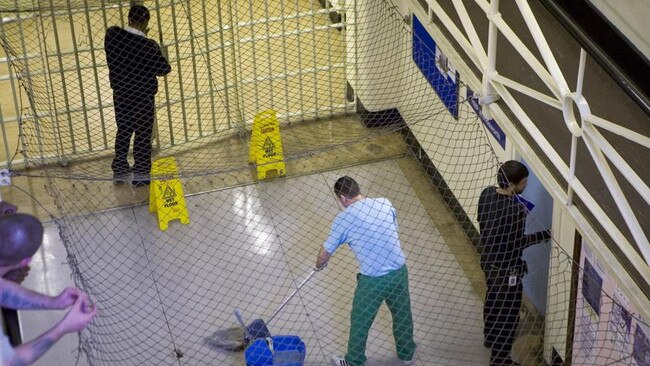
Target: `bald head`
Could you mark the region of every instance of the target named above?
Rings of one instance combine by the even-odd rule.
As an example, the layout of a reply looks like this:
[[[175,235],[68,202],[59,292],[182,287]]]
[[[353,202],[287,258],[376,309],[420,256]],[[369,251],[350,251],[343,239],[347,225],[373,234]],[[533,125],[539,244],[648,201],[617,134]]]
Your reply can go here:
[[[33,216],[20,213],[0,217],[0,266],[7,266],[16,264],[24,259],[32,257],[41,245],[43,238],[43,227],[39,220]]]

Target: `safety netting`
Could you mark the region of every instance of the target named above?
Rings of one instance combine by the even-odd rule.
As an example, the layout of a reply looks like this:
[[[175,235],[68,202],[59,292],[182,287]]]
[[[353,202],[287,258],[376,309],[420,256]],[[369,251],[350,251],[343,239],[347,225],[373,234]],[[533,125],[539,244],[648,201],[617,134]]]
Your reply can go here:
[[[480,258],[484,249],[478,222],[479,198],[484,188],[495,185],[499,164],[490,132],[476,114],[477,101],[426,30],[427,19],[404,18],[392,1],[181,1],[152,0],[137,2],[150,10],[146,38],[126,29],[131,3],[118,1],[2,2],[2,45],[20,82],[22,155],[30,168],[15,173],[45,179],[59,211],[55,214],[76,284],[87,292],[100,310],[93,323],[80,334],[77,361],[93,365],[144,365],[327,364],[335,353],[357,364],[367,330],[367,365],[386,365],[414,359],[420,365],[463,365],[510,364],[541,365],[556,355],[575,364],[647,364],[647,326],[605,279],[605,274],[588,252],[575,260],[551,239],[536,244],[526,256],[529,266],[505,264],[485,277]],[[129,134],[135,132],[134,150],[152,145],[153,170],[138,172],[130,152],[125,166],[115,169],[115,146],[120,122]],[[339,233],[337,224],[349,224],[342,242],[360,237],[377,244],[377,251],[360,249],[356,241],[337,249],[326,268],[313,274],[316,256],[331,232]],[[486,205],[491,220],[528,220],[527,233],[548,230],[524,201],[511,201],[517,215]],[[271,351],[267,340],[248,342],[233,313],[239,309],[246,327],[255,319],[262,319],[277,342]],[[343,175],[356,179],[365,198],[345,209],[333,185]],[[216,338],[225,329],[235,329],[230,336],[249,345],[246,353],[223,348]],[[493,253],[518,259],[521,241],[504,239]],[[277,124],[266,138],[258,120],[268,112]],[[262,166],[282,163],[273,177],[259,176]],[[369,275],[359,275],[358,258],[371,262]],[[173,158],[173,169],[156,169],[156,161]],[[139,132],[149,129],[151,142],[137,142]],[[366,201],[356,215],[340,216],[353,208]],[[351,315],[359,332],[350,336]]]

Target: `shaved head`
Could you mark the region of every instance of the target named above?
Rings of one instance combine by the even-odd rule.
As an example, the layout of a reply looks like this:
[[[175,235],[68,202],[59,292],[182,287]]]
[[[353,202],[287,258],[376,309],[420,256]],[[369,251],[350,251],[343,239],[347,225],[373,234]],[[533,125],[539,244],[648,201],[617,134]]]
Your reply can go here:
[[[0,266],[7,266],[17,264],[24,259],[32,257],[36,252],[42,243],[44,230],[40,221],[33,216],[20,213],[0,217]]]

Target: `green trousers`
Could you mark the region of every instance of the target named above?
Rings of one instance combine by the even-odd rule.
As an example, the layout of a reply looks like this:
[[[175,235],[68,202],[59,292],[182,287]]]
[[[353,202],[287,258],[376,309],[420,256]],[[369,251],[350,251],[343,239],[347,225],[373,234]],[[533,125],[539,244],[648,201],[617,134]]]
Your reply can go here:
[[[413,322],[410,301],[407,266],[405,265],[399,269],[380,277],[373,277],[357,274],[357,286],[355,290],[351,315],[351,324],[348,345],[348,349],[345,359],[352,366],[362,366],[366,361],[365,351],[369,331],[381,305],[385,301],[392,315],[393,325],[393,333],[397,351],[397,355],[400,360],[409,360],[413,357],[416,347],[413,337]]]

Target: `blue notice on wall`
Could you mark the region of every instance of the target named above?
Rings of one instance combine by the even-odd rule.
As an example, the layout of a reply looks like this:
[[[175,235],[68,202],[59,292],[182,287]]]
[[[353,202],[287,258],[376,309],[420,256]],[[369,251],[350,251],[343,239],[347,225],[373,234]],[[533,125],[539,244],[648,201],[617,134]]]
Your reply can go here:
[[[603,280],[596,270],[586,258],[585,260],[582,287],[582,294],[584,298],[591,306],[597,315],[600,316],[600,303]]]
[[[447,58],[437,47],[435,42],[415,15],[413,15],[413,60],[435,91],[454,118],[458,119],[458,99],[459,101],[458,73],[449,62]]]
[[[638,321],[634,337],[633,354],[635,360],[639,366],[650,366],[650,339],[646,333],[647,329],[646,327],[644,332],[644,326]]]
[[[476,98],[474,98],[474,94],[471,89],[467,88],[467,98],[470,104],[486,127],[497,141],[502,148],[505,149],[506,141],[506,135],[494,119],[488,119],[483,115],[481,106]]]

